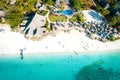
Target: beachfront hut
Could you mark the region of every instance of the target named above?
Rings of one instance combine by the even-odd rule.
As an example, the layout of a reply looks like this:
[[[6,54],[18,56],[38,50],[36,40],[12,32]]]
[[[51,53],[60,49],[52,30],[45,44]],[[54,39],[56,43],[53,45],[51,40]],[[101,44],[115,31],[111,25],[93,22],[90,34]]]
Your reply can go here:
[[[40,2],[37,2],[35,6],[36,8],[40,8],[42,6]]]
[[[69,0],[56,0],[56,2],[55,2],[57,7],[60,7],[61,6],[61,2],[64,2],[66,4],[70,4]]]
[[[0,10],[0,18],[5,16],[5,12],[2,10]]]
[[[2,10],[0,10],[0,22],[5,22],[4,16],[5,18],[5,12]]]
[[[42,10],[46,10],[46,6],[43,4],[39,2],[37,2],[35,6],[41,13]]]
[[[35,28],[36,30],[36,34],[34,34],[35,35],[39,35],[40,36],[45,33],[42,32],[46,31],[46,28],[42,26],[44,26],[46,22],[46,18],[43,16],[36,13],[35,14],[30,23],[29,23],[24,31],[25,34],[28,29],[29,29],[28,33],[25,35],[26,37],[33,36],[33,35]]]

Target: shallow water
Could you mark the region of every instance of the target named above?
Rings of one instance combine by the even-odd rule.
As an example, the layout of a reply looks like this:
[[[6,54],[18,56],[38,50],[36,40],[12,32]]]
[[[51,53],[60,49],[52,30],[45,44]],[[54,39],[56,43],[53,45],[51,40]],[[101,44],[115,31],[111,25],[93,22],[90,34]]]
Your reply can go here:
[[[83,53],[85,54],[80,54],[60,55],[46,55],[43,53],[45,55],[39,55],[41,54],[35,55],[28,55],[30,56],[25,55],[23,60],[21,60],[19,55],[17,56],[9,56],[11,57],[4,56],[0,56],[0,80],[35,80],[77,80],[76,77],[80,70],[83,71],[82,69],[86,67],[86,66],[93,65],[94,68],[94,65],[92,64],[97,64],[101,66],[105,69],[111,69],[111,68],[115,71],[120,72],[120,51],[111,51],[107,52],[94,52],[96,54],[92,54],[93,52]],[[116,79],[114,80],[118,80],[120,79]],[[99,80],[101,79],[96,79]]]

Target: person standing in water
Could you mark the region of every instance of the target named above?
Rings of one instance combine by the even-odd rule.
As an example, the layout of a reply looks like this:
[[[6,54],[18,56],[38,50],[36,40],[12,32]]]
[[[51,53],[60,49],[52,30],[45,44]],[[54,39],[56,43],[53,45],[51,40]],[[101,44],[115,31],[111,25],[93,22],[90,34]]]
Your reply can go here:
[[[23,59],[24,58],[23,55],[23,49],[20,49],[20,58]]]

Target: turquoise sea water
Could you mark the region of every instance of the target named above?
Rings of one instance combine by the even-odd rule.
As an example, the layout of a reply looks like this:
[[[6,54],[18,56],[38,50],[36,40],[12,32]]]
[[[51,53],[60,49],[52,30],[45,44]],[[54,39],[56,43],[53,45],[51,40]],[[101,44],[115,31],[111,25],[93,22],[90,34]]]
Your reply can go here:
[[[93,52],[89,52],[82,54],[59,55],[45,55],[45,53],[41,53],[44,55],[38,54],[39,55],[34,55],[24,56],[24,58],[25,59],[21,60],[19,55],[17,56],[9,56],[11,57],[4,56],[0,56],[0,80],[108,80],[109,77],[111,78],[109,80],[120,80],[120,51],[116,50],[118,51],[100,52],[94,52],[96,54],[92,54]],[[102,74],[104,76],[98,77],[102,72]],[[107,79],[102,79],[103,77]],[[98,79],[99,77],[100,79]]]

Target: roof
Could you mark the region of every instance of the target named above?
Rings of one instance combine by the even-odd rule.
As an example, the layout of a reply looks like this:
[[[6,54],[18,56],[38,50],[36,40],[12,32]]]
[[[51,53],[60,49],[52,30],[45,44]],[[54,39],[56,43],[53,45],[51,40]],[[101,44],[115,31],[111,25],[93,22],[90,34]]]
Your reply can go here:
[[[45,17],[36,13],[31,22],[28,26],[28,27],[32,28],[36,28],[42,26],[46,25],[45,24]]]
[[[25,31],[25,32],[29,29],[28,35],[29,34],[33,35],[33,31],[37,28],[37,29],[41,28],[41,30],[44,25],[45,25],[46,19],[45,17],[36,13],[29,25],[27,27]]]
[[[0,10],[0,17],[4,17],[5,16],[5,12],[2,10]]]
[[[40,8],[42,6],[40,2],[37,2],[35,6],[36,8]]]

